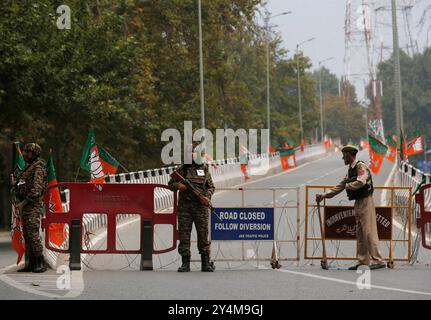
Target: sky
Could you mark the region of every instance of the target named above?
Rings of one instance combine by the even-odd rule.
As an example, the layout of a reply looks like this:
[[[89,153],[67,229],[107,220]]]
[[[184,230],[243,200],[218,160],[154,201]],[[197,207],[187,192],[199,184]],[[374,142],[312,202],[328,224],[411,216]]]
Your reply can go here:
[[[298,43],[314,37],[314,41],[305,44],[301,47],[306,56],[311,58],[313,65],[312,69],[318,69],[318,62],[330,57],[335,58],[323,64],[339,77],[344,75],[345,36],[344,31],[346,4],[346,0],[269,0],[266,7],[273,16],[286,11],[292,11],[292,14],[272,18],[270,23],[274,26],[273,30],[281,35],[283,42],[283,46],[289,50],[288,57],[292,56]],[[421,49],[426,43],[427,29],[418,34],[417,25],[425,7],[431,4],[431,0],[398,0],[399,5],[408,3],[416,5],[412,12],[412,23],[413,37],[419,39],[419,45]],[[355,57],[354,66],[367,69],[367,56],[360,54]],[[392,34],[390,25],[385,31],[383,37],[386,45],[392,45]],[[405,44],[404,21],[399,15],[400,33],[400,41],[401,45]],[[390,8],[391,0],[373,0],[384,6]],[[357,83],[358,96],[363,98],[363,85]],[[383,19],[385,23],[391,23],[389,11]],[[431,13],[427,18],[431,22]],[[352,2],[361,3],[357,0]],[[365,80],[359,81],[364,84]]]

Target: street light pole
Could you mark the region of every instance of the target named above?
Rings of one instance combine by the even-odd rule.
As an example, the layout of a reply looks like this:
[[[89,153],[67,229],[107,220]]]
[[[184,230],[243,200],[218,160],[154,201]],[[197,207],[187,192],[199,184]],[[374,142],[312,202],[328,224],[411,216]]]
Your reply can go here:
[[[271,140],[270,135],[271,131],[270,110],[270,70],[269,65],[270,61],[269,52],[269,39],[270,41],[269,23],[270,19],[276,17],[289,14],[293,12],[289,11],[274,15],[271,16],[269,11],[266,11],[266,14],[264,20],[265,20],[266,40],[266,83],[267,93],[266,91],[267,97],[267,117],[268,139],[268,148]]]
[[[200,67],[199,65],[200,71],[200,93],[201,115],[201,129],[205,128],[205,114],[204,93],[204,86],[203,65],[203,59],[202,38],[202,26],[201,5],[201,0],[198,0],[198,9],[199,31],[199,51]]]
[[[299,113],[300,126],[301,138],[301,144],[304,136],[303,127],[302,107],[301,85],[300,78],[300,73],[299,54],[299,47],[305,43],[313,41],[316,38],[312,38],[307,40],[296,45],[296,52],[297,58],[296,56],[297,64],[297,77],[298,93]]]
[[[303,127],[302,108],[302,101],[301,92],[300,73],[299,54],[299,45],[296,46],[297,60],[297,77],[298,95],[299,111],[300,131],[300,138],[302,144],[303,136]]]
[[[324,125],[323,106],[322,85],[321,73],[322,69],[322,64],[327,61],[334,59],[334,57],[330,57],[321,61],[319,61],[319,84],[320,102],[320,108],[321,126],[321,141],[323,141],[324,135]]]
[[[399,44],[398,31],[396,7],[396,0],[392,0],[392,16],[393,38],[393,44],[394,68],[394,74],[395,96],[396,118],[397,133],[399,136],[400,131],[404,133],[403,111],[402,98],[402,91],[401,76],[400,65]],[[398,156],[397,159],[398,162]]]
[[[270,14],[267,10],[266,13],[265,19],[266,41],[266,80],[267,107],[267,118],[268,140],[268,148],[270,145],[271,140],[270,136],[271,132],[270,119],[270,80],[269,63],[270,59],[269,58],[269,26]]]

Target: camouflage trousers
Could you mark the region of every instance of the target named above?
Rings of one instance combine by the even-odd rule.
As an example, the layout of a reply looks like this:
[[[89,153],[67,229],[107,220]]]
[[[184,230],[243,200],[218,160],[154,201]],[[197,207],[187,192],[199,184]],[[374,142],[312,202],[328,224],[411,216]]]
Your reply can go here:
[[[39,231],[41,222],[41,206],[26,206],[23,211],[22,219],[23,221],[23,234],[25,242],[26,252],[28,251],[31,255],[36,256],[42,256],[43,252],[43,247]]]
[[[200,254],[210,254],[210,245],[211,243],[209,239],[209,208],[196,203],[188,203],[184,204],[180,203],[178,217],[178,226],[180,243],[178,249],[180,256],[191,256],[190,246],[192,227],[194,222],[197,233],[197,246]]]

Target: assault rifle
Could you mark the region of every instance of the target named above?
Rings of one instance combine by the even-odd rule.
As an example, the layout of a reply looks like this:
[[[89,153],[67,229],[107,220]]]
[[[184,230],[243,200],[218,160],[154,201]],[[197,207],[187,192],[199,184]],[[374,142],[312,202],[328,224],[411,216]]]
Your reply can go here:
[[[205,206],[212,206],[211,203],[208,198],[203,195],[202,194],[196,187],[192,182],[184,178],[178,171],[174,171],[170,176],[172,176],[170,177],[176,181],[176,182],[184,184],[187,188],[193,192],[193,193],[198,199],[201,204]]]

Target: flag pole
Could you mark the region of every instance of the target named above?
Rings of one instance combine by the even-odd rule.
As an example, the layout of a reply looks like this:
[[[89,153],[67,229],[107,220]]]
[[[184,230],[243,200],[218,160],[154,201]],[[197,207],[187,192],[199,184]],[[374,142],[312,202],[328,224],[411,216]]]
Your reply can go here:
[[[73,182],[77,182],[78,176],[80,172],[80,167],[78,167],[78,170],[75,177],[75,181]]]
[[[128,173],[130,172],[119,162],[119,166],[123,169]],[[117,161],[118,161],[118,160],[117,159]]]

